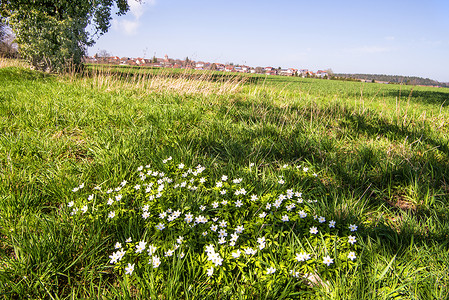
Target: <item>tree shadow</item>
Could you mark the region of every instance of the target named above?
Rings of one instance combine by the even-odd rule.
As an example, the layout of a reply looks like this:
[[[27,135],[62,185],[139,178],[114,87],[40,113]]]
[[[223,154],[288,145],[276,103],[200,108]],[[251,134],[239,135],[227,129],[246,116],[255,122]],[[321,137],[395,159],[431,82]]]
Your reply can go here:
[[[449,89],[445,88],[441,88],[440,90],[410,90],[408,94],[403,94],[401,98],[403,99],[405,98],[409,99],[413,102],[420,103],[435,105],[443,106],[447,107],[449,104]],[[399,90],[385,90],[386,95],[394,98],[399,96]]]
[[[360,234],[367,240],[379,241],[376,247],[382,247],[382,253],[406,257],[411,255],[410,250],[413,246],[443,250],[449,250],[448,233],[440,226],[437,231],[422,225],[430,218],[441,224],[449,224],[447,195],[439,196],[441,207],[436,203],[430,206],[417,205],[410,209],[404,206],[396,205],[394,201],[403,196],[403,187],[415,185],[424,190],[428,189],[432,195],[441,191],[443,182],[449,182],[449,163],[435,151],[430,151],[424,156],[414,154],[407,160],[400,158],[393,160],[394,164],[386,167],[382,164],[383,157],[373,149],[363,148],[350,155],[339,149],[339,141],[329,136],[306,135],[304,128],[308,123],[291,124],[291,130],[281,129],[279,125],[288,122],[283,109],[267,102],[257,104],[238,100],[234,104],[235,110],[231,112],[225,103],[222,107],[223,114],[221,118],[231,118],[232,125],[210,127],[207,134],[193,136],[191,142],[197,153],[203,153],[217,161],[225,164],[247,165],[249,160],[261,168],[273,162],[293,164],[308,161],[328,174],[332,174],[333,178],[322,183],[317,192],[311,191],[311,195],[330,205],[335,201],[334,195],[349,196],[366,200],[367,206],[376,209],[383,206],[389,217],[362,227]],[[392,142],[406,139],[419,141],[430,148],[437,148],[446,155],[449,155],[448,144],[434,137],[424,128],[407,128],[387,121],[377,116],[360,114],[338,105],[331,108],[325,108],[319,113],[340,116],[341,123],[350,133],[372,138],[382,135]],[[307,116],[314,112],[314,108],[299,108],[292,108]],[[356,216],[345,215],[342,221],[356,219]],[[402,215],[410,216],[411,223],[407,223],[407,219],[401,220]],[[267,113],[254,113],[257,108]],[[390,217],[397,221],[391,221]]]
[[[248,160],[258,162],[290,162],[309,161],[332,174],[335,183],[332,188],[351,191],[356,195],[361,195],[369,185],[374,191],[369,203],[376,206],[390,203],[392,197],[402,199],[405,187],[416,185],[423,190],[427,189],[436,192],[444,189],[443,183],[449,182],[449,163],[443,159],[441,155],[449,156],[448,141],[437,138],[426,127],[415,127],[392,123],[378,116],[358,113],[340,105],[324,108],[319,111],[313,107],[291,107],[289,111],[271,104],[267,101],[255,104],[248,101],[234,101],[232,110],[224,103],[220,109],[220,119],[230,119],[233,126],[211,126],[208,133],[192,137],[192,143],[198,151],[225,163],[230,162],[241,164],[246,164]],[[375,140],[382,136],[394,145],[407,140],[419,144],[420,150],[411,152],[410,157],[403,158],[400,154],[389,154],[368,145],[358,144],[351,153],[339,147],[351,136],[363,136],[364,140],[368,139]],[[316,118],[339,116],[339,128],[347,132],[345,136],[336,139],[333,135],[310,135],[306,133],[309,115],[317,113]],[[293,111],[304,117],[300,123],[292,124],[287,113]],[[428,214],[427,210],[419,213]]]

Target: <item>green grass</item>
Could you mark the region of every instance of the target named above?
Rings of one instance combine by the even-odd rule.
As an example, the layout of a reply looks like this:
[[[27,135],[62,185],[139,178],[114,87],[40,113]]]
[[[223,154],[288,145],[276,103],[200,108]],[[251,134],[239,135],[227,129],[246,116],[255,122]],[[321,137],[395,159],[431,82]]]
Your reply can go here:
[[[38,73],[21,68],[0,68],[0,294],[7,298],[113,298],[132,297],[169,299],[264,298],[381,299],[445,299],[449,297],[449,253],[448,249],[449,219],[449,89],[280,77],[248,76],[243,78],[212,73],[181,73],[116,70],[82,77],[72,76],[60,77]],[[285,177],[292,187],[304,191],[310,198],[319,199],[316,212],[342,222],[357,222],[362,225],[358,241],[362,252],[354,269],[333,275],[325,286],[307,286],[297,281],[275,281],[270,287],[262,283],[245,284],[241,277],[230,277],[220,283],[209,282],[187,254],[185,264],[191,266],[186,274],[174,265],[163,282],[154,277],[143,277],[142,282],[128,281],[111,268],[108,259],[117,238],[141,234],[137,228],[125,223],[118,232],[101,220],[83,223],[71,218],[66,208],[68,202],[74,199],[73,188],[84,182],[89,189],[97,185],[116,186],[124,179],[130,179],[141,164],[162,167],[161,160],[171,156],[175,161],[194,166],[201,164],[206,167],[212,180],[226,174],[232,177],[243,177],[255,192],[262,194],[271,191],[283,165],[303,165],[318,173],[318,182],[312,183],[285,172]],[[291,237],[279,240],[283,246],[290,243]],[[257,171],[248,171],[249,163],[254,163]]]

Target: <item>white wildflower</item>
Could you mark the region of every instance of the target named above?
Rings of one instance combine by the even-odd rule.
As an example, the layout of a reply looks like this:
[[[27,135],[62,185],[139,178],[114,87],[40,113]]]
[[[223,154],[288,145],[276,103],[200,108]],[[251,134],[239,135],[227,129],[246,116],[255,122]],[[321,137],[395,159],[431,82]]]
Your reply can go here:
[[[136,251],[134,252],[139,253],[143,252],[143,250],[145,250],[147,242],[143,241],[140,241],[138,245],[136,245]]]
[[[349,225],[349,228],[351,232],[357,231],[358,226],[354,225],[356,224],[353,224]]]
[[[236,233],[241,234],[244,230],[244,226],[242,225],[238,226],[237,226],[235,230]]]
[[[317,227],[311,227],[310,229],[310,233],[313,234],[317,234],[318,232],[318,231]]]
[[[132,274],[134,270],[134,266],[135,264],[128,263],[128,265],[129,266],[125,267],[125,274],[128,275],[132,275]]]
[[[159,224],[155,226],[157,230],[162,231],[165,227],[166,226],[162,223],[159,223]]]
[[[351,235],[349,236],[348,237],[348,242],[352,244],[356,243],[356,237]]]
[[[353,262],[354,258],[355,260],[356,258],[355,252],[349,252],[348,257],[349,260],[350,258]]]
[[[329,257],[331,256],[327,256],[323,258],[323,263],[327,265],[328,266],[333,263],[333,259],[331,258]]]

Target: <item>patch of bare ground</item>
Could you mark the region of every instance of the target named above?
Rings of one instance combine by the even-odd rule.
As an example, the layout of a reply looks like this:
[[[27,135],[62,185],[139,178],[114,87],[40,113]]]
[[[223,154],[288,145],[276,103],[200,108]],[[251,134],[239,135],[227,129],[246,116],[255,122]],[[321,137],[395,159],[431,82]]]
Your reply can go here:
[[[51,137],[52,139],[57,140],[68,140],[70,144],[67,150],[59,156],[59,158],[63,157],[75,159],[76,161],[83,160],[93,161],[87,154],[87,150],[85,148],[86,141],[83,135],[83,131],[76,127],[74,128],[65,128],[61,130],[55,132]]]
[[[417,208],[416,203],[415,203],[411,201],[405,196],[400,194],[397,194],[390,198],[385,201],[392,207],[399,209],[403,211],[409,211],[416,212]]]

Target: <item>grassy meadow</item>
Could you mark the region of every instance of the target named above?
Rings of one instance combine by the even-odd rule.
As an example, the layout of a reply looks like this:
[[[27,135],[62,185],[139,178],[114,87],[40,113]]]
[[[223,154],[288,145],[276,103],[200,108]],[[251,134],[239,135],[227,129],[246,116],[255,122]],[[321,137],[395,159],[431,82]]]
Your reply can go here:
[[[449,89],[271,76],[126,69],[91,69],[82,75],[49,75],[5,63],[0,72],[0,294],[4,299],[76,299],[80,298],[205,299],[449,299]],[[217,238],[213,226],[227,231]],[[149,244],[155,245],[159,266]]]

